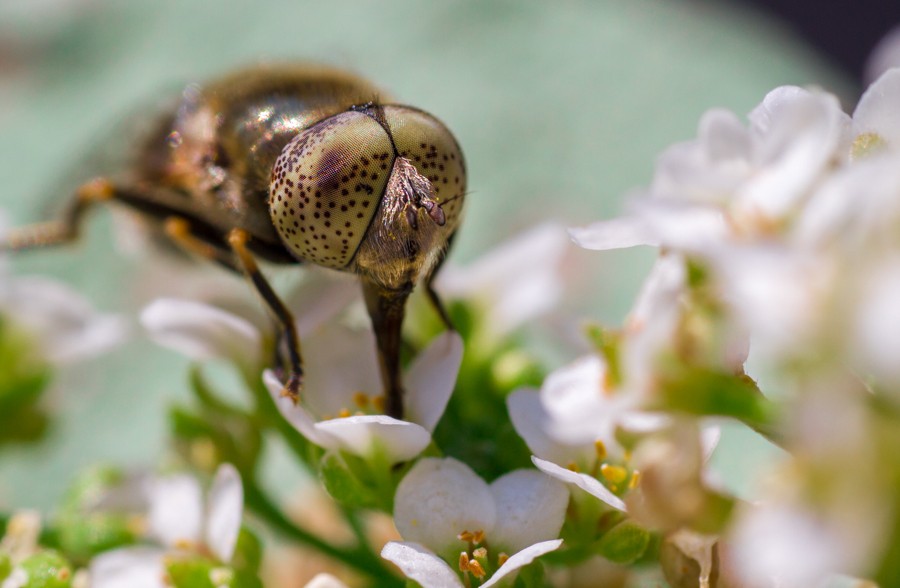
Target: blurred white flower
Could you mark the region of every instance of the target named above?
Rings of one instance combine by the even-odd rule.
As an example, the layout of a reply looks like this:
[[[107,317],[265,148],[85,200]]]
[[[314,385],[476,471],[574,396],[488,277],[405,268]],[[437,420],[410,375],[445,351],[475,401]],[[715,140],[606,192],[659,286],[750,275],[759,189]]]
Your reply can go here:
[[[381,555],[395,564],[411,579],[425,586],[461,588],[466,584],[459,578],[471,575],[481,581],[482,588],[492,586],[543,554],[558,549],[563,541],[556,539],[562,526],[569,495],[562,484],[535,471],[517,470],[504,475],[488,485],[466,465],[454,459],[425,458],[416,464],[399,485],[395,499],[394,519],[404,542],[388,542]],[[459,568],[458,573],[446,562],[451,562]]]
[[[470,265],[461,267],[448,262],[437,277],[437,289],[448,299],[462,298],[474,300],[484,308],[485,331],[497,336],[504,334],[540,316],[556,306],[561,297],[564,282],[561,278],[562,266],[569,241],[562,226],[546,223],[530,229],[483,255]]]
[[[152,340],[160,345],[177,351],[196,361],[222,360],[231,361],[250,374],[262,368],[264,343],[269,331],[252,320],[225,309],[199,301],[174,298],[159,298],[142,310],[140,320]],[[317,275],[292,292],[288,299],[290,308],[299,309],[294,319],[298,333],[302,339],[316,332],[320,327],[346,308],[358,295],[358,288],[343,279]]]
[[[892,68],[900,67],[900,26],[895,26],[881,39],[871,52],[864,66],[863,78],[866,83],[872,84],[886,72]]]
[[[125,320],[119,316],[97,313],[88,302],[67,286],[59,282],[39,276],[15,277],[5,272],[5,266],[0,263],[0,317],[32,338],[41,357],[51,364],[63,364],[72,363],[104,353],[123,340],[127,331]]]
[[[367,458],[376,454],[392,463],[408,460],[420,453],[431,442],[431,435],[445,409],[454,388],[462,357],[463,345],[461,337],[455,332],[446,332],[438,336],[411,364],[404,377],[405,395],[405,421],[380,414],[381,383],[375,352],[374,336],[371,331],[356,332],[345,328],[322,328],[316,337],[311,337],[305,352],[307,369],[300,402],[296,404],[289,398],[282,396],[283,385],[271,371],[265,371],[264,381],[282,415],[302,434],[312,442],[326,449],[341,450]]]
[[[767,234],[801,205],[822,174],[833,161],[846,158],[845,147],[848,142],[849,117],[841,111],[835,96],[785,85],[772,91],[749,116],[750,126],[745,128],[732,113],[720,110],[708,111],[701,120],[697,139],[673,146],[659,157],[653,182],[648,191],[635,199],[631,214],[570,231],[577,244],[590,249],[610,249],[645,244],[702,254],[721,241],[743,239],[748,235]]]
[[[149,536],[159,542],[159,547],[127,547],[103,553],[92,560],[90,570],[91,588],[119,588],[123,586],[146,588],[166,587],[165,560],[170,557],[189,557],[193,555],[211,556],[226,566],[232,559],[240,530],[243,508],[243,491],[240,475],[231,464],[223,464],[218,468],[204,506],[202,491],[198,481],[190,475],[182,474],[157,478],[151,485],[148,518]]]
[[[196,361],[222,359],[234,362],[246,369],[259,368],[263,348],[261,331],[248,320],[216,307],[198,301],[170,298],[160,298],[148,305],[141,313],[140,320],[152,340],[159,345],[175,350]]]

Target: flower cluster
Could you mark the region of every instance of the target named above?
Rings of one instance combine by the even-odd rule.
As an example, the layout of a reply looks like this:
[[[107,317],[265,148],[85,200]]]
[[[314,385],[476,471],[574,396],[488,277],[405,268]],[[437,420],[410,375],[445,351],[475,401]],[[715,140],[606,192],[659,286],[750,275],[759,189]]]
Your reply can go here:
[[[661,247],[661,262],[681,272],[681,283],[667,305],[675,315],[674,348],[655,356],[654,383],[680,387],[664,364],[675,353],[686,381],[702,384],[701,372],[745,376],[743,352],[749,348],[754,375],[777,386],[769,417],[751,415],[750,387],[744,393],[745,410],[725,415],[742,417],[789,451],[791,456],[771,472],[755,506],[743,505],[729,518],[719,550],[734,572],[753,585],[813,585],[834,572],[885,580],[898,577],[897,559],[888,548],[897,519],[893,507],[900,493],[895,483],[900,469],[887,453],[898,430],[896,415],[900,321],[896,302],[900,293],[900,129],[897,106],[900,101],[900,70],[888,70],[864,93],[851,117],[842,111],[834,95],[790,86],[773,90],[750,115],[746,126],[732,113],[714,109],[702,118],[697,139],[670,148],[660,157],[652,185],[633,201],[629,215],[571,231],[576,241],[587,248],[604,249],[645,244]],[[700,409],[697,401],[673,398],[671,389],[661,395],[670,408]],[[719,400],[731,391],[720,381]],[[705,392],[682,390],[703,397]]]

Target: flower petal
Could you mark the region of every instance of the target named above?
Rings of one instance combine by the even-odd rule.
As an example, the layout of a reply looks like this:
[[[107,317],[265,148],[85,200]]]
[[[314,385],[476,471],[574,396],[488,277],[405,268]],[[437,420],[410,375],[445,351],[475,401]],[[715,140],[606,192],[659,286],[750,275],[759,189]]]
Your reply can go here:
[[[381,557],[393,563],[410,579],[429,588],[462,588],[463,585],[458,576],[448,564],[426,548],[416,543],[390,541],[382,548]]]
[[[900,97],[900,68],[895,68],[887,71],[866,90],[861,97],[853,114],[852,120],[853,132],[854,137],[864,133],[873,133],[878,135],[887,142],[895,150],[900,149],[900,115],[897,111],[896,105]]]
[[[280,413],[293,427],[311,442],[326,449],[336,449],[340,447],[340,442],[323,430],[317,429],[315,418],[304,408],[303,404],[295,404],[292,399],[282,394],[284,390],[284,384],[277,378],[272,370],[264,370],[263,375],[263,381]]]
[[[449,331],[440,335],[423,351],[415,359],[407,372],[405,380],[407,389],[406,418],[432,432],[440,419],[454,389],[463,354],[463,340],[457,332]]]
[[[659,237],[650,225],[642,218],[638,216],[624,216],[618,218],[597,222],[582,228],[569,228],[569,235],[576,245],[586,249],[597,250],[605,250],[626,248],[643,245],[659,246]]]
[[[308,582],[303,588],[349,588],[344,582],[332,575],[327,573],[319,573]]]
[[[92,559],[90,565],[90,588],[166,588],[165,576],[166,576],[163,560],[165,554],[163,550],[149,547],[130,547],[101,553]]]
[[[494,574],[488,581],[481,585],[481,588],[489,588],[495,585],[503,579],[521,568],[529,564],[537,558],[543,555],[559,548],[562,544],[564,540],[558,539],[534,544],[512,555]]]
[[[195,301],[169,298],[155,300],[141,312],[140,322],[148,331],[151,339],[158,344],[176,350],[194,360],[225,359],[246,366],[255,366],[260,364],[261,335],[258,329],[247,320],[218,308]]]
[[[383,394],[374,335],[372,329],[352,329],[340,324],[332,323],[321,327],[311,336],[304,339],[304,358],[305,362],[304,388],[301,392],[303,405],[319,420],[335,417],[345,410],[355,409],[354,395],[361,393],[370,398]]]
[[[500,548],[507,552],[515,552],[535,543],[546,540],[557,538],[564,521],[570,493],[564,484],[537,471],[521,469],[507,473],[496,480],[489,486],[497,508],[497,522],[488,540],[495,549]]]
[[[553,424],[550,416],[545,408],[538,391],[522,389],[514,392],[508,396],[506,402],[509,415],[513,425],[519,436],[523,438],[532,453],[539,457],[559,464],[580,463],[592,458],[596,455],[593,443],[568,444],[554,438],[549,433]]]
[[[626,505],[620,498],[616,496],[599,481],[585,474],[577,473],[536,457],[532,456],[532,461],[537,468],[549,475],[568,484],[574,485],[598,498],[606,504],[611,507],[624,512],[626,511]]]
[[[385,415],[361,415],[322,421],[314,425],[317,431],[336,441],[338,447],[328,447],[341,449],[364,458],[373,456],[376,452],[383,456],[392,464],[411,459],[423,451],[431,441],[430,433],[417,424],[399,420]]]
[[[463,531],[483,531],[489,535],[495,524],[497,514],[493,496],[487,484],[466,465],[453,458],[426,458],[419,461],[407,474],[398,486],[395,497],[394,514],[395,524],[403,539],[420,543],[443,555],[466,546],[456,536]]]
[[[361,296],[355,276],[327,270],[313,272],[309,271],[305,272],[310,279],[302,283],[301,287],[290,293],[285,300],[286,305],[290,308],[299,310],[295,313],[296,325],[301,340],[316,331]]]
[[[208,496],[205,530],[205,543],[221,562],[226,563],[230,562],[234,552],[241,526],[243,507],[243,489],[240,476],[236,469],[233,465],[226,463],[219,466]]]
[[[201,529],[203,514],[202,492],[198,482],[192,475],[179,474],[158,478],[152,485],[150,496],[149,526],[151,535],[155,537],[168,547],[180,546],[185,544],[196,545],[201,539]]]
[[[0,309],[34,336],[48,360],[55,363],[70,363],[103,353],[124,339],[127,331],[126,322],[119,316],[98,314],[83,297],[62,283],[38,276],[13,278],[0,289]]]

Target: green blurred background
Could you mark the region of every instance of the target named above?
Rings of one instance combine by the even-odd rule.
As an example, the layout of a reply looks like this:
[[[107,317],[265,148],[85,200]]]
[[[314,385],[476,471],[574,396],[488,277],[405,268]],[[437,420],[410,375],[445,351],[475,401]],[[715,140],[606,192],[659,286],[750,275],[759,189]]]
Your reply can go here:
[[[464,263],[518,230],[548,218],[575,225],[616,214],[627,191],[650,181],[655,156],[671,143],[693,137],[700,114],[714,106],[747,113],[771,88],[783,84],[817,84],[840,94],[850,106],[858,90],[777,24],[734,3],[667,0],[367,2],[359,1],[196,2],[169,0],[142,3],[93,0],[1,1],[0,19],[0,204],[14,225],[41,219],[89,169],[71,169],[86,153],[128,142],[114,126],[124,115],[182,86],[255,61],[298,59],[320,61],[359,72],[391,92],[399,101],[425,108],[445,121],[464,147],[470,172],[467,219],[452,258]],[[186,362],[171,352],[153,347],[136,328],[131,343],[106,357],[61,371],[47,400],[55,421],[49,435],[37,445],[0,445],[0,507],[51,507],[74,472],[101,459],[131,465],[156,463],[165,449],[166,406],[186,396]],[[118,254],[107,212],[96,213],[85,241],[72,250],[32,253],[14,260],[17,273],[48,273],[73,285],[101,309],[134,312],[149,295],[148,260]],[[609,253],[573,252],[582,279],[562,310],[615,323],[619,323],[653,257],[649,250]],[[743,449],[752,437],[729,429],[715,463],[729,483],[743,492],[751,485],[753,468],[729,456],[760,463]],[[167,291],[157,274],[151,294]]]

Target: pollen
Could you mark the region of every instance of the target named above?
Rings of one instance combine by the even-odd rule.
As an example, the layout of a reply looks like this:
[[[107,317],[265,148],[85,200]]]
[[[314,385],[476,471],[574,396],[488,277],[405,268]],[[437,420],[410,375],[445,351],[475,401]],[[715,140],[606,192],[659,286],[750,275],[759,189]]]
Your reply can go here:
[[[601,466],[600,471],[601,475],[608,481],[614,484],[620,484],[628,478],[628,472],[624,467],[605,464]]]
[[[575,462],[571,462],[565,467],[569,470],[573,472],[577,473],[581,472],[579,466]]]
[[[480,547],[473,550],[472,555],[472,556],[476,558],[483,559],[487,557],[487,549],[484,547]]]
[[[500,566],[504,565],[509,558],[510,557],[507,553],[503,552],[501,552],[498,556],[498,566]]]
[[[339,418],[345,418],[350,417],[352,413],[351,412],[348,408],[343,408],[339,410],[338,415]]]
[[[862,133],[855,138],[851,146],[850,155],[852,159],[856,159],[870,155],[882,151],[887,147],[887,143],[884,138],[876,133],[869,132]]]
[[[458,566],[460,571],[464,572],[468,571],[470,561],[469,556],[467,552],[464,551],[460,553],[459,558]]]

